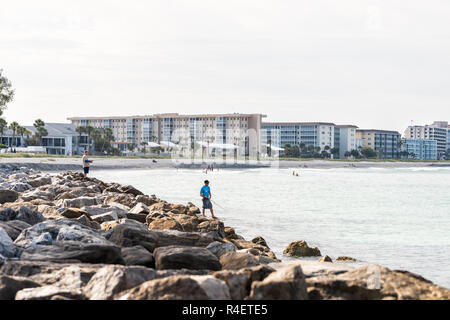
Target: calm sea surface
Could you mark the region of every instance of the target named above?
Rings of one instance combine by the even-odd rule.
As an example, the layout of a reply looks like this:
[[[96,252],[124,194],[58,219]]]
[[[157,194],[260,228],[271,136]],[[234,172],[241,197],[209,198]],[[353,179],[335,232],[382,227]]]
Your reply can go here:
[[[147,194],[153,194],[169,202],[186,204],[188,200],[201,207],[199,192],[205,178],[210,181],[216,213],[227,225],[235,228],[237,232],[249,240],[257,236],[263,236],[277,256],[282,259],[282,250],[292,241],[305,240],[311,246],[318,246],[322,253],[334,258],[343,255],[354,257],[364,263],[376,263],[395,269],[402,269],[417,273],[440,285],[450,288],[450,168],[354,169],[301,169],[299,178],[291,175],[293,170],[280,169],[216,170],[207,174],[199,170],[126,170],[96,171],[94,167],[90,175],[106,181],[133,185]]]

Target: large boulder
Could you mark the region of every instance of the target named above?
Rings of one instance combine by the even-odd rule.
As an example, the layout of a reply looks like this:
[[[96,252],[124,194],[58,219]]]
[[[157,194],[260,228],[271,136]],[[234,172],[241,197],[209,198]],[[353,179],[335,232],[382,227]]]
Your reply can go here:
[[[197,225],[197,231],[200,232],[210,234],[216,237],[224,238],[225,237],[224,226],[223,222],[217,219],[210,219],[212,220],[205,221]]]
[[[14,277],[10,276],[0,275],[0,300],[14,300],[16,293],[21,290],[27,288],[39,287],[39,284],[26,278],[20,277]]]
[[[125,263],[122,257],[120,248],[112,243],[84,243],[76,241],[61,241],[51,245],[40,245],[28,248],[23,251],[21,256],[21,260],[50,261],[60,263],[78,262],[89,263],[121,264]]]
[[[15,208],[8,208],[0,211],[0,221],[20,220],[25,222],[31,225],[34,225],[43,221],[45,221],[45,219],[41,213],[37,211],[32,210],[24,206],[20,206]]]
[[[221,241],[220,239],[212,237],[206,234],[193,232],[182,232],[174,230],[152,230],[152,232],[158,236],[157,247],[171,246],[172,245],[187,246],[206,247],[212,242],[217,241]]]
[[[0,228],[0,255],[7,258],[15,257],[19,252],[18,248],[16,247],[14,243],[5,230],[1,227]]]
[[[124,185],[126,186],[121,186],[118,188],[120,192],[127,194],[130,194],[135,196],[144,195],[143,193],[132,186],[130,185]]]
[[[13,202],[17,200],[19,196],[18,192],[17,192],[13,190],[4,189],[0,189],[0,204],[3,204],[9,202]]]
[[[141,202],[138,202],[131,210],[129,213],[140,214],[147,214],[149,213],[149,209],[147,205]]]
[[[118,300],[226,300],[230,299],[229,290],[225,283],[211,276],[172,276],[164,278],[150,281],[144,283],[117,296]]]
[[[291,243],[287,246],[283,252],[284,255],[294,257],[300,257],[317,256],[321,256],[320,250],[317,247],[311,248],[307,245],[306,241],[300,240],[301,241],[296,241]]]
[[[81,209],[77,208],[64,208],[60,214],[62,216],[69,219],[76,219],[84,215],[85,216],[90,219],[90,215],[85,211]]]
[[[232,252],[237,250],[234,244],[230,242],[226,242],[222,243],[223,242],[214,241],[207,246],[207,249],[212,253],[219,258],[224,254],[228,252]]]
[[[258,258],[251,254],[242,252],[236,252],[232,251],[224,254],[220,256],[220,262],[223,269],[232,270],[236,270],[256,266],[260,264]]]
[[[136,224],[126,223],[117,225],[106,234],[106,238],[110,241],[122,247],[132,247],[137,245],[141,245],[152,253],[155,248],[159,239],[157,234],[145,228],[145,225],[139,224],[136,221]]]
[[[16,295],[15,300],[67,300],[65,299],[74,300],[84,300],[86,299],[81,290],[82,289],[77,289],[67,288],[56,286],[42,286],[44,287],[29,288],[23,289],[17,292]]]
[[[27,181],[32,186],[36,188],[41,186],[50,184],[52,183],[51,178],[50,176],[43,176],[35,178]]]
[[[291,265],[286,267],[278,269],[270,274],[262,281],[254,281],[252,284],[249,299],[254,300],[308,300],[307,287],[305,280],[305,276],[302,271],[300,265]]]
[[[63,207],[68,207],[81,208],[87,206],[91,206],[101,204],[102,202],[99,198],[95,197],[88,197],[82,196],[84,197],[80,197],[71,199],[65,199],[61,202]]]
[[[221,265],[217,257],[211,253],[208,249],[196,247],[176,246],[168,246],[166,247],[162,247],[155,249],[154,254],[156,269],[182,269],[182,268],[198,270],[221,270]]]
[[[151,230],[173,230],[184,231],[184,230],[181,224],[173,218],[169,217],[161,217],[163,218],[154,219],[147,227]]]
[[[139,265],[154,268],[155,264],[153,256],[150,252],[141,245],[130,247],[125,247],[121,248],[122,256],[124,260],[126,265]]]
[[[60,241],[75,241],[83,243],[109,243],[104,237],[90,229],[82,225],[75,220],[69,219],[60,219],[58,220],[49,220],[42,222],[22,231],[15,241],[16,244],[25,248],[34,247],[41,244],[51,244]],[[46,239],[45,243],[42,243],[42,239]]]
[[[84,289],[84,292],[87,297],[92,300],[107,300],[112,299],[114,295],[137,286],[147,281],[155,279],[155,270],[143,267],[126,267],[114,265],[110,265],[99,269],[95,275],[91,279]]]

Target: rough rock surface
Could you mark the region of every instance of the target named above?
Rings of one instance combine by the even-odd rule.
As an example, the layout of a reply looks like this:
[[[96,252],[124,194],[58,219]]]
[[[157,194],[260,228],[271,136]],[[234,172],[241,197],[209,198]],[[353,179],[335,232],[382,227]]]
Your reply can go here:
[[[182,268],[198,270],[221,270],[221,265],[217,257],[205,248],[177,246],[168,246],[157,248],[154,252],[155,263],[156,269],[182,269]]]
[[[300,240],[302,241],[299,241],[293,242],[288,245],[283,252],[283,254],[287,256],[298,257],[319,256],[321,256],[320,250],[317,247],[311,248],[307,245],[306,241]]]

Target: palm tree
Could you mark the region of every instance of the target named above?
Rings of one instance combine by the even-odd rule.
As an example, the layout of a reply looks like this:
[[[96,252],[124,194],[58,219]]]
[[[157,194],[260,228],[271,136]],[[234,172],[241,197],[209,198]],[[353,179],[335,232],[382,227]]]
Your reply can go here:
[[[45,127],[45,122],[40,119],[36,119],[33,125],[37,130],[40,127]]]
[[[19,136],[20,135],[22,139],[21,142],[22,140],[22,146],[23,144],[25,131],[28,129],[24,128],[26,127],[20,126],[17,128],[17,132]]]
[[[89,152],[91,148],[91,138],[92,132],[96,129],[91,126],[86,126],[86,132],[88,136],[88,148]]]
[[[14,140],[15,142],[15,136],[17,131],[20,126],[16,121],[12,121],[14,122],[11,122],[8,128],[11,130],[12,130],[13,134],[12,137],[12,141],[11,146],[15,146]]]
[[[44,128],[46,127],[41,126],[39,127],[38,127],[36,132],[35,134],[38,138],[38,140],[40,141],[41,147],[43,144],[43,139],[42,139],[43,137],[48,135],[48,131]]]
[[[79,153],[79,151],[80,143],[82,135],[83,134],[86,132],[86,127],[82,126],[78,126],[75,130],[79,135],[79,136],[77,140],[77,149]]]

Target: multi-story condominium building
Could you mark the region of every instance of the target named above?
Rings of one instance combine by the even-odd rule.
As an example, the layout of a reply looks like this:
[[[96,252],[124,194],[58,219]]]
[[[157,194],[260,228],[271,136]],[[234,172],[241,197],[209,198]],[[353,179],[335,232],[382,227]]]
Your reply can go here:
[[[358,127],[353,125],[336,125],[334,131],[334,135],[335,139],[334,146],[335,148],[339,148],[339,158],[344,158],[345,153],[355,149],[357,149],[356,131]]]
[[[436,121],[432,124],[440,128],[446,129],[447,133],[447,140],[446,153],[448,157],[449,156],[450,154],[450,126],[448,122],[449,121]],[[448,158],[447,156],[447,160]]]
[[[183,115],[176,113],[167,113],[144,116],[106,117],[77,117],[67,118],[76,126],[91,126],[95,128],[111,128],[114,136],[116,145],[134,144],[139,145],[143,142],[154,142],[159,144],[172,143],[189,148],[193,142],[201,142],[237,146],[240,155],[258,155],[261,149],[261,127],[262,119],[266,115],[258,114],[215,114]]]
[[[76,127],[74,124],[66,123],[46,123],[45,128],[48,134],[42,138],[42,145],[46,150],[47,154],[62,155],[68,155],[79,154],[88,149],[89,144],[87,135],[85,134],[80,135],[75,131]],[[13,142],[11,130],[6,130],[0,139],[7,147],[26,147],[26,137],[22,138],[16,134]],[[24,127],[34,134],[35,134],[37,130],[34,126],[26,126]]]
[[[291,146],[298,145],[303,142],[307,146],[320,147],[322,151],[327,146],[333,149],[335,140],[334,131],[335,124],[322,122],[264,122],[262,125],[261,140],[263,145],[270,145],[278,147],[282,147],[289,143]]]
[[[440,127],[440,122],[436,122],[431,125],[420,126],[418,125],[410,126],[406,129],[404,133],[404,137],[408,139],[431,140],[437,141],[437,147],[438,159],[444,157],[447,151],[447,145],[448,147],[447,139],[448,127]]]
[[[360,139],[358,144],[362,147],[369,147],[375,151],[380,158],[388,159],[397,158],[399,157],[399,148],[401,136],[399,132],[395,131],[382,130],[372,129],[356,129],[356,138]]]
[[[429,160],[437,160],[438,155],[437,154],[437,141],[433,140],[413,139],[402,139],[402,143],[401,150],[408,152],[407,159]]]

